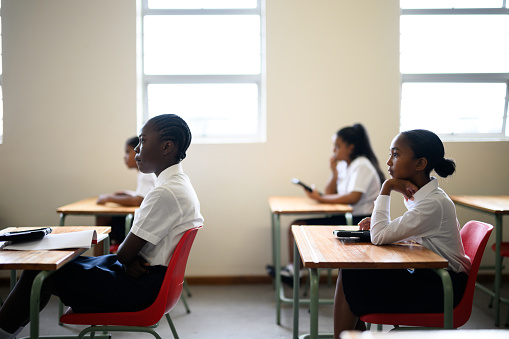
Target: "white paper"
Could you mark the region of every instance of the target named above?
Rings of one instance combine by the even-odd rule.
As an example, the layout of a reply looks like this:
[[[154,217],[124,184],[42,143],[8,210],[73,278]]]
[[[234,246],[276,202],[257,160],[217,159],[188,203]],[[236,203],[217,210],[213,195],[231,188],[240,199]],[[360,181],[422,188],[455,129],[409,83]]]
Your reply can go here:
[[[14,243],[4,247],[4,249],[13,250],[46,250],[72,248],[90,248],[93,243],[97,243],[97,234],[95,230],[86,230],[84,231],[73,232],[58,234],[48,234],[39,240],[14,244]]]

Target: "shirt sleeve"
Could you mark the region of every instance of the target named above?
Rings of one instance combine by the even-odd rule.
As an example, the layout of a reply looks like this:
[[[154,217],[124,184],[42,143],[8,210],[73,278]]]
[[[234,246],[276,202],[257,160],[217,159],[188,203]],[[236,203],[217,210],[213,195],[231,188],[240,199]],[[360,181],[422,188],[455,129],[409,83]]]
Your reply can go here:
[[[371,240],[373,244],[378,245],[386,244],[411,239],[418,239],[430,236],[436,233],[441,224],[442,209],[439,203],[430,199],[424,200],[420,202],[401,216],[391,221],[390,218],[390,196],[384,195],[380,195],[375,201],[375,205],[372,216],[371,223]]]
[[[356,168],[351,171],[347,190],[349,192],[354,192],[367,193],[368,187],[372,182],[373,172],[371,168],[366,164],[360,163]]]
[[[182,216],[182,209],[177,198],[171,191],[156,188],[147,195],[143,201],[141,206],[136,212],[131,231],[136,235],[150,243],[155,245],[169,233],[175,225],[180,224]]]

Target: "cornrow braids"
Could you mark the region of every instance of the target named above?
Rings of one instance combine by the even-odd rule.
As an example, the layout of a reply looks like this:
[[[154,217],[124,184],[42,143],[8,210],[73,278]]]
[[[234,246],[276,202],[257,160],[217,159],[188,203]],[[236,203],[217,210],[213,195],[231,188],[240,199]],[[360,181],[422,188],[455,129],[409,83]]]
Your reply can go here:
[[[191,142],[192,136],[191,132],[186,122],[180,117],[174,114],[163,114],[154,117],[149,121],[153,124],[154,128],[158,133],[162,141],[166,141],[170,140],[176,144],[178,148],[178,155],[179,161],[182,161],[186,156],[186,152]]]

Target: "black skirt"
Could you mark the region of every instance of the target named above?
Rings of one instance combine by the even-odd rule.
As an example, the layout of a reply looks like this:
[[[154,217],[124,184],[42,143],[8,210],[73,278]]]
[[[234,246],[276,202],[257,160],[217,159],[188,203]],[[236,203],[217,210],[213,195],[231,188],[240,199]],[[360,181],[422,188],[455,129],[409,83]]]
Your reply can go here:
[[[96,313],[100,312],[137,311],[144,309],[151,305],[156,298],[162,284],[167,267],[163,266],[155,266],[147,267],[150,273],[140,278],[134,278],[126,275],[121,263],[117,259],[116,255],[107,255],[96,257],[86,257],[82,256],[77,258],[60,269],[52,276],[57,294],[65,305],[70,306],[74,312],[85,313],[92,312]]]
[[[444,299],[443,286],[440,276],[431,269],[417,269],[411,272],[405,269],[389,269],[385,270],[369,269],[342,270],[343,288],[346,299],[352,312],[357,316],[376,313],[443,313]],[[468,277],[467,274],[448,271],[452,281],[454,296],[454,307],[459,303],[463,295]]]

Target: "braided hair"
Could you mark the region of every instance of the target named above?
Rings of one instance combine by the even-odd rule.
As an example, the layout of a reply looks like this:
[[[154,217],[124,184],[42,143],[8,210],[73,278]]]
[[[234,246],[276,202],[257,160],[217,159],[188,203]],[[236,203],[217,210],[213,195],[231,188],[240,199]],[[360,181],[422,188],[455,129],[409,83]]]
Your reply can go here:
[[[445,178],[455,172],[456,165],[454,160],[444,158],[445,150],[442,142],[436,134],[430,131],[421,129],[412,130],[400,133],[405,136],[408,142],[410,147],[414,153],[415,158],[426,158],[428,163],[425,171],[428,176],[433,169],[440,176]]]
[[[375,154],[372,149],[368,135],[363,125],[359,123],[357,123],[352,126],[346,127],[339,130],[336,135],[349,145],[353,144],[354,148],[351,155],[352,160],[360,156],[365,156],[371,163],[377,172],[381,183],[385,182],[385,177],[379,166],[378,160]]]
[[[159,135],[162,141],[171,141],[177,146],[178,150],[177,156],[179,161],[182,161],[186,156],[186,152],[191,142],[192,136],[191,132],[186,122],[180,117],[174,114],[163,114],[154,117],[149,120],[153,125],[154,129]]]

